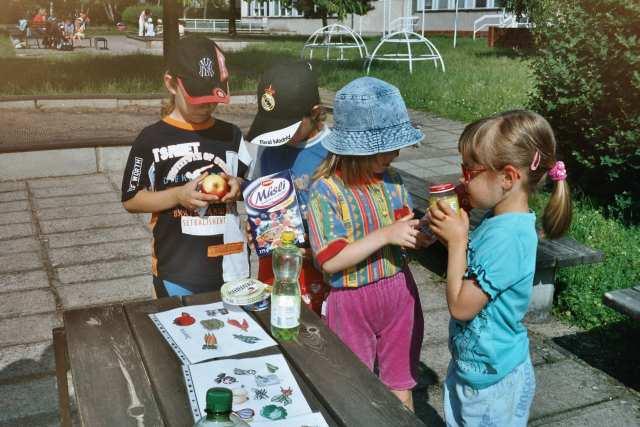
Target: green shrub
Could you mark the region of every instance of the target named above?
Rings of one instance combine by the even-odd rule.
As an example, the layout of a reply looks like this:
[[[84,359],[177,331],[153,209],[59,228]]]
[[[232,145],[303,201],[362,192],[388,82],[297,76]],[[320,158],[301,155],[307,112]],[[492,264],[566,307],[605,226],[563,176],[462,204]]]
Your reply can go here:
[[[131,26],[137,28],[138,24],[139,17],[142,11],[148,8],[152,13],[154,20],[158,18],[162,19],[163,12],[163,8],[156,5],[150,4],[137,4],[128,7],[124,10],[121,17],[123,22]]]
[[[612,309],[603,305],[602,298],[605,292],[615,289],[627,288],[640,282],[640,226],[626,226],[619,220],[607,217],[587,199],[578,199],[574,205],[573,221],[568,235],[590,247],[603,251],[605,259],[602,263],[560,269],[556,285],[556,298],[554,310],[558,316],[584,328],[591,328],[614,323],[626,318]],[[548,196],[536,196],[531,206],[540,213]]]
[[[543,114],[550,122],[558,137],[560,154],[567,163],[572,183],[601,202],[628,209],[627,215],[640,207],[640,182],[637,178],[640,171],[640,31],[640,2],[624,0],[584,0],[580,2],[567,2],[556,0],[553,13],[547,14],[547,23],[537,25],[536,34],[539,52],[533,63],[536,88],[530,99],[531,108]]]

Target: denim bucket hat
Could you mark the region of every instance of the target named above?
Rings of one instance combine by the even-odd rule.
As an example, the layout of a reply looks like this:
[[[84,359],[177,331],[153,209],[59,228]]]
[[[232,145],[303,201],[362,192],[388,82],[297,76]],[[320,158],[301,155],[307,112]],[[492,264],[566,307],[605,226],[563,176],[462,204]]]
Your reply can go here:
[[[396,87],[376,78],[368,77],[362,77],[352,81],[337,92],[333,108],[334,126],[331,131],[321,142],[326,149],[334,154],[359,156],[372,155],[398,150],[419,143],[424,137],[423,133],[411,125],[405,104],[399,91]]]

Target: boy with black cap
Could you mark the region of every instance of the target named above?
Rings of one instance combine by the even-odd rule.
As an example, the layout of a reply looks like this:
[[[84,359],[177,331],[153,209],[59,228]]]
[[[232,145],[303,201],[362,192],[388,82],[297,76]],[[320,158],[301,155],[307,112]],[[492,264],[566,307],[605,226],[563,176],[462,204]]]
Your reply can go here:
[[[224,282],[250,276],[246,244],[240,228],[235,203],[241,195],[240,185],[252,162],[238,126],[213,118],[212,114],[217,104],[229,102],[228,75],[223,54],[215,42],[201,36],[189,36],[179,40],[175,54],[164,76],[164,83],[171,96],[163,111],[163,119],[142,130],[132,146],[122,182],[122,199],[124,207],[131,212],[152,212],[153,241],[152,268],[157,296],[185,295],[219,289]],[[198,187],[208,173],[218,173],[228,181],[229,192],[221,197],[200,192]]]
[[[258,111],[247,137],[250,142],[259,146],[256,158],[257,165],[253,174],[254,178],[290,169],[296,190],[305,226],[306,222],[308,192],[314,172],[327,155],[327,150],[318,142],[329,132],[324,123],[326,115],[321,105],[316,76],[313,72],[310,64],[305,62],[296,62],[277,65],[265,71],[258,86]],[[319,314],[329,288],[324,282],[322,274],[314,267],[310,251],[306,251],[300,281],[302,299],[307,306]],[[272,259],[268,256],[259,258],[258,279],[269,284],[273,283]]]

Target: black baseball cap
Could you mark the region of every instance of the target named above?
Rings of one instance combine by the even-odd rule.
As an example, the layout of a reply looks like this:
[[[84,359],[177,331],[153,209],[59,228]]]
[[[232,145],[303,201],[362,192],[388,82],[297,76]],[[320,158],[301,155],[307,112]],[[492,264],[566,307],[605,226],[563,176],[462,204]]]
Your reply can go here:
[[[229,74],[226,68],[224,54],[215,42],[203,36],[191,35],[179,40],[175,49],[175,53],[170,60],[168,67],[169,74],[175,77],[187,96],[186,100],[191,104],[218,103],[229,103],[228,78]]]
[[[290,62],[276,65],[265,71],[258,86],[257,92],[258,112],[251,126],[247,136],[248,140],[255,144],[270,146],[282,145],[290,140],[297,129],[296,124],[301,121],[303,117],[310,115],[313,107],[320,104],[320,100],[317,79],[310,63],[306,62]]]

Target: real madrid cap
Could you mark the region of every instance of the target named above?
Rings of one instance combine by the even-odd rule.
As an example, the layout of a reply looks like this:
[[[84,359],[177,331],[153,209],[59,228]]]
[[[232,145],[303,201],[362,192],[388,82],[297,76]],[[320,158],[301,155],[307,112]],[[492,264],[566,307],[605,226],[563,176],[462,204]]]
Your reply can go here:
[[[320,104],[320,99],[316,75],[313,71],[310,62],[289,62],[276,65],[265,71],[258,86],[257,92],[258,112],[248,132],[247,139],[255,144],[264,145],[280,145],[289,141],[297,129],[297,124],[306,116],[310,115],[313,107]]]
[[[191,35],[179,40],[174,53],[168,65],[168,73],[177,78],[178,83],[185,92],[187,101],[191,104],[218,103],[229,103],[228,74],[223,53],[215,42],[203,36]]]

